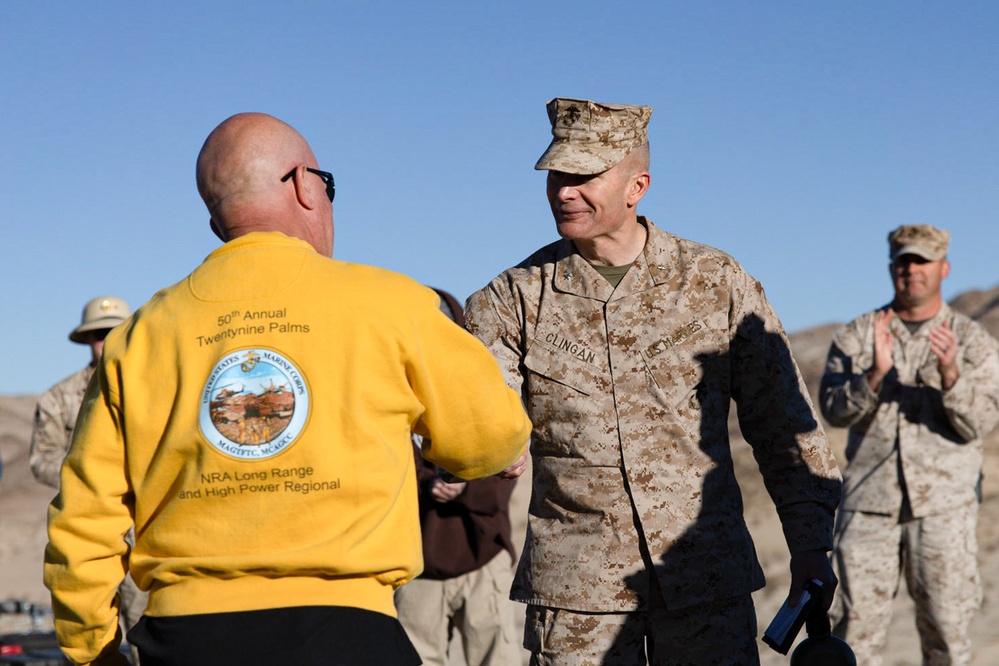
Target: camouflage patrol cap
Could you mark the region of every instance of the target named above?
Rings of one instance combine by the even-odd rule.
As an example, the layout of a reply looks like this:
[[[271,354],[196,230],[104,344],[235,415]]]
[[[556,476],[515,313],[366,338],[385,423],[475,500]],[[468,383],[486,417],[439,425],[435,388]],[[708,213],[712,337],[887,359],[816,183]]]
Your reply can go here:
[[[888,236],[889,246],[889,255],[892,262],[901,255],[910,254],[916,255],[930,261],[946,258],[950,237],[950,232],[925,224],[923,225],[903,225],[892,231]]]
[[[635,148],[648,143],[647,126],[652,113],[652,107],[644,106],[599,103],[591,101],[565,98],[554,98],[547,103],[547,109],[552,128],[553,139],[535,166],[536,170],[552,170],[575,174],[594,174],[604,172],[617,164]]]
[[[80,325],[69,334],[69,340],[82,344],[87,342],[87,332],[110,329],[125,321],[131,314],[129,307],[123,299],[112,296],[102,296],[89,301],[84,307]]]

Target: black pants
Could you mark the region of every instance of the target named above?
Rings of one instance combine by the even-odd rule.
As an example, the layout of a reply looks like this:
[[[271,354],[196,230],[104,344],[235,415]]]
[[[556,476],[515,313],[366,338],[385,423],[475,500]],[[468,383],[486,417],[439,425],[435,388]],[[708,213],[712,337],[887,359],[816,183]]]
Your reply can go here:
[[[142,666],[266,666],[286,664],[300,666],[414,666],[422,662],[398,620],[383,614],[351,607],[311,606],[251,611],[166,617],[143,617],[128,634],[128,641],[138,647]]]

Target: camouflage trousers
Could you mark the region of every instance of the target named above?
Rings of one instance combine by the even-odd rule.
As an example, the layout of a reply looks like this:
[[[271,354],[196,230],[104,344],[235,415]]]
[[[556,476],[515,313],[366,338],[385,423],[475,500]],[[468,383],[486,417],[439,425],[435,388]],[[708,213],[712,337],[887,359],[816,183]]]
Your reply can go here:
[[[531,651],[531,666],[695,666],[753,666],[759,664],[756,617],[751,596],[748,595],[669,612],[660,601],[647,610],[624,613],[585,613],[534,605],[528,605],[525,627],[524,647]]]
[[[945,514],[901,521],[893,517],[845,510],[838,516],[833,561],[840,582],[831,614],[834,633],[848,642],[855,652],[858,665],[879,666],[883,663],[885,645],[900,577],[904,575],[909,593],[915,603],[917,628],[920,638],[924,666],[965,665],[971,660],[971,643],[968,632],[970,623],[982,600],[982,590],[977,563],[977,503]]]

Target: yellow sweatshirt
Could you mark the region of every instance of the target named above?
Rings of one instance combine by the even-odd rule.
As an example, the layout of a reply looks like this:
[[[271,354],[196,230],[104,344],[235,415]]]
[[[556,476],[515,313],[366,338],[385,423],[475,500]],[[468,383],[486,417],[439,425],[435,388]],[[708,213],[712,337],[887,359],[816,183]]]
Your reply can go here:
[[[44,581],[52,592],[57,630],[70,658],[86,664],[116,643],[116,588],[128,568],[140,588],[151,590],[148,616],[166,616],[309,605],[345,605],[395,615],[392,592],[423,569],[410,431],[426,437],[425,457],[461,478],[477,478],[498,472],[524,452],[531,427],[518,396],[506,386],[496,363],[480,342],[442,315],[435,292],[390,271],[323,258],[305,243],[278,233],[253,233],[223,245],[182,282],[163,290],[108,336],[100,365],[86,395],[61,480],[61,491],[50,507]],[[135,520],[136,546],[130,555],[122,538]]]

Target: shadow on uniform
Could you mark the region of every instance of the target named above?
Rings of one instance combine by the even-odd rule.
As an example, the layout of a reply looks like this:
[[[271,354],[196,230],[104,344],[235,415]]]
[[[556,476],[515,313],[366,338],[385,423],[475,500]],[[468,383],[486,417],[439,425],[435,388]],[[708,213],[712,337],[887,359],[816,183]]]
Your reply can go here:
[[[698,448],[715,462],[713,469],[704,476],[701,486],[693,492],[700,494],[701,507],[697,518],[670,545],[665,552],[651,553],[639,526],[638,530],[647,571],[626,578],[628,587],[640,593],[643,608],[650,608],[644,590],[661,593],[666,603],[665,619],[666,653],[653,660],[651,641],[647,643],[649,664],[710,664],[710,660],[698,660],[697,645],[737,644],[744,641],[748,631],[758,636],[758,621],[747,627],[744,621],[727,626],[724,618],[710,618],[712,622],[690,616],[689,609],[734,597],[748,596],[766,583],[745,519],[742,497],[735,474],[729,439],[729,413],[732,402],[707,398],[713,391],[730,391],[744,435],[760,429],[752,427],[772,414],[811,413],[810,403],[798,383],[758,381],[759,373],[739,372],[739,368],[776,364],[779,377],[796,377],[793,359],[785,337],[766,331],[762,320],[756,315],[748,315],[739,326],[731,348],[725,353],[701,354],[695,357],[702,367],[702,379],[673,408],[696,402],[703,414]],[[795,448],[784,451],[759,437],[748,439],[761,470],[804,466]],[[822,497],[839,492],[839,482],[810,473],[810,497]],[[799,421],[795,435],[807,433],[818,426],[816,422]],[[739,404],[771,404],[776,408],[753,413]],[[767,486],[772,499],[780,506],[779,488]],[[791,424],[769,424],[773,431],[786,433]],[[646,628],[626,625],[620,635],[635,631],[648,633]],[[673,661],[671,643],[683,656],[682,660]],[[643,623],[641,615],[632,614],[628,623]],[[753,663],[756,656],[746,654],[744,660],[730,663]],[[787,506],[786,511],[792,516],[795,507]],[[650,581],[646,578],[651,570],[655,577]],[[617,666],[612,659],[603,664]],[[671,444],[663,442],[664,453]]]

